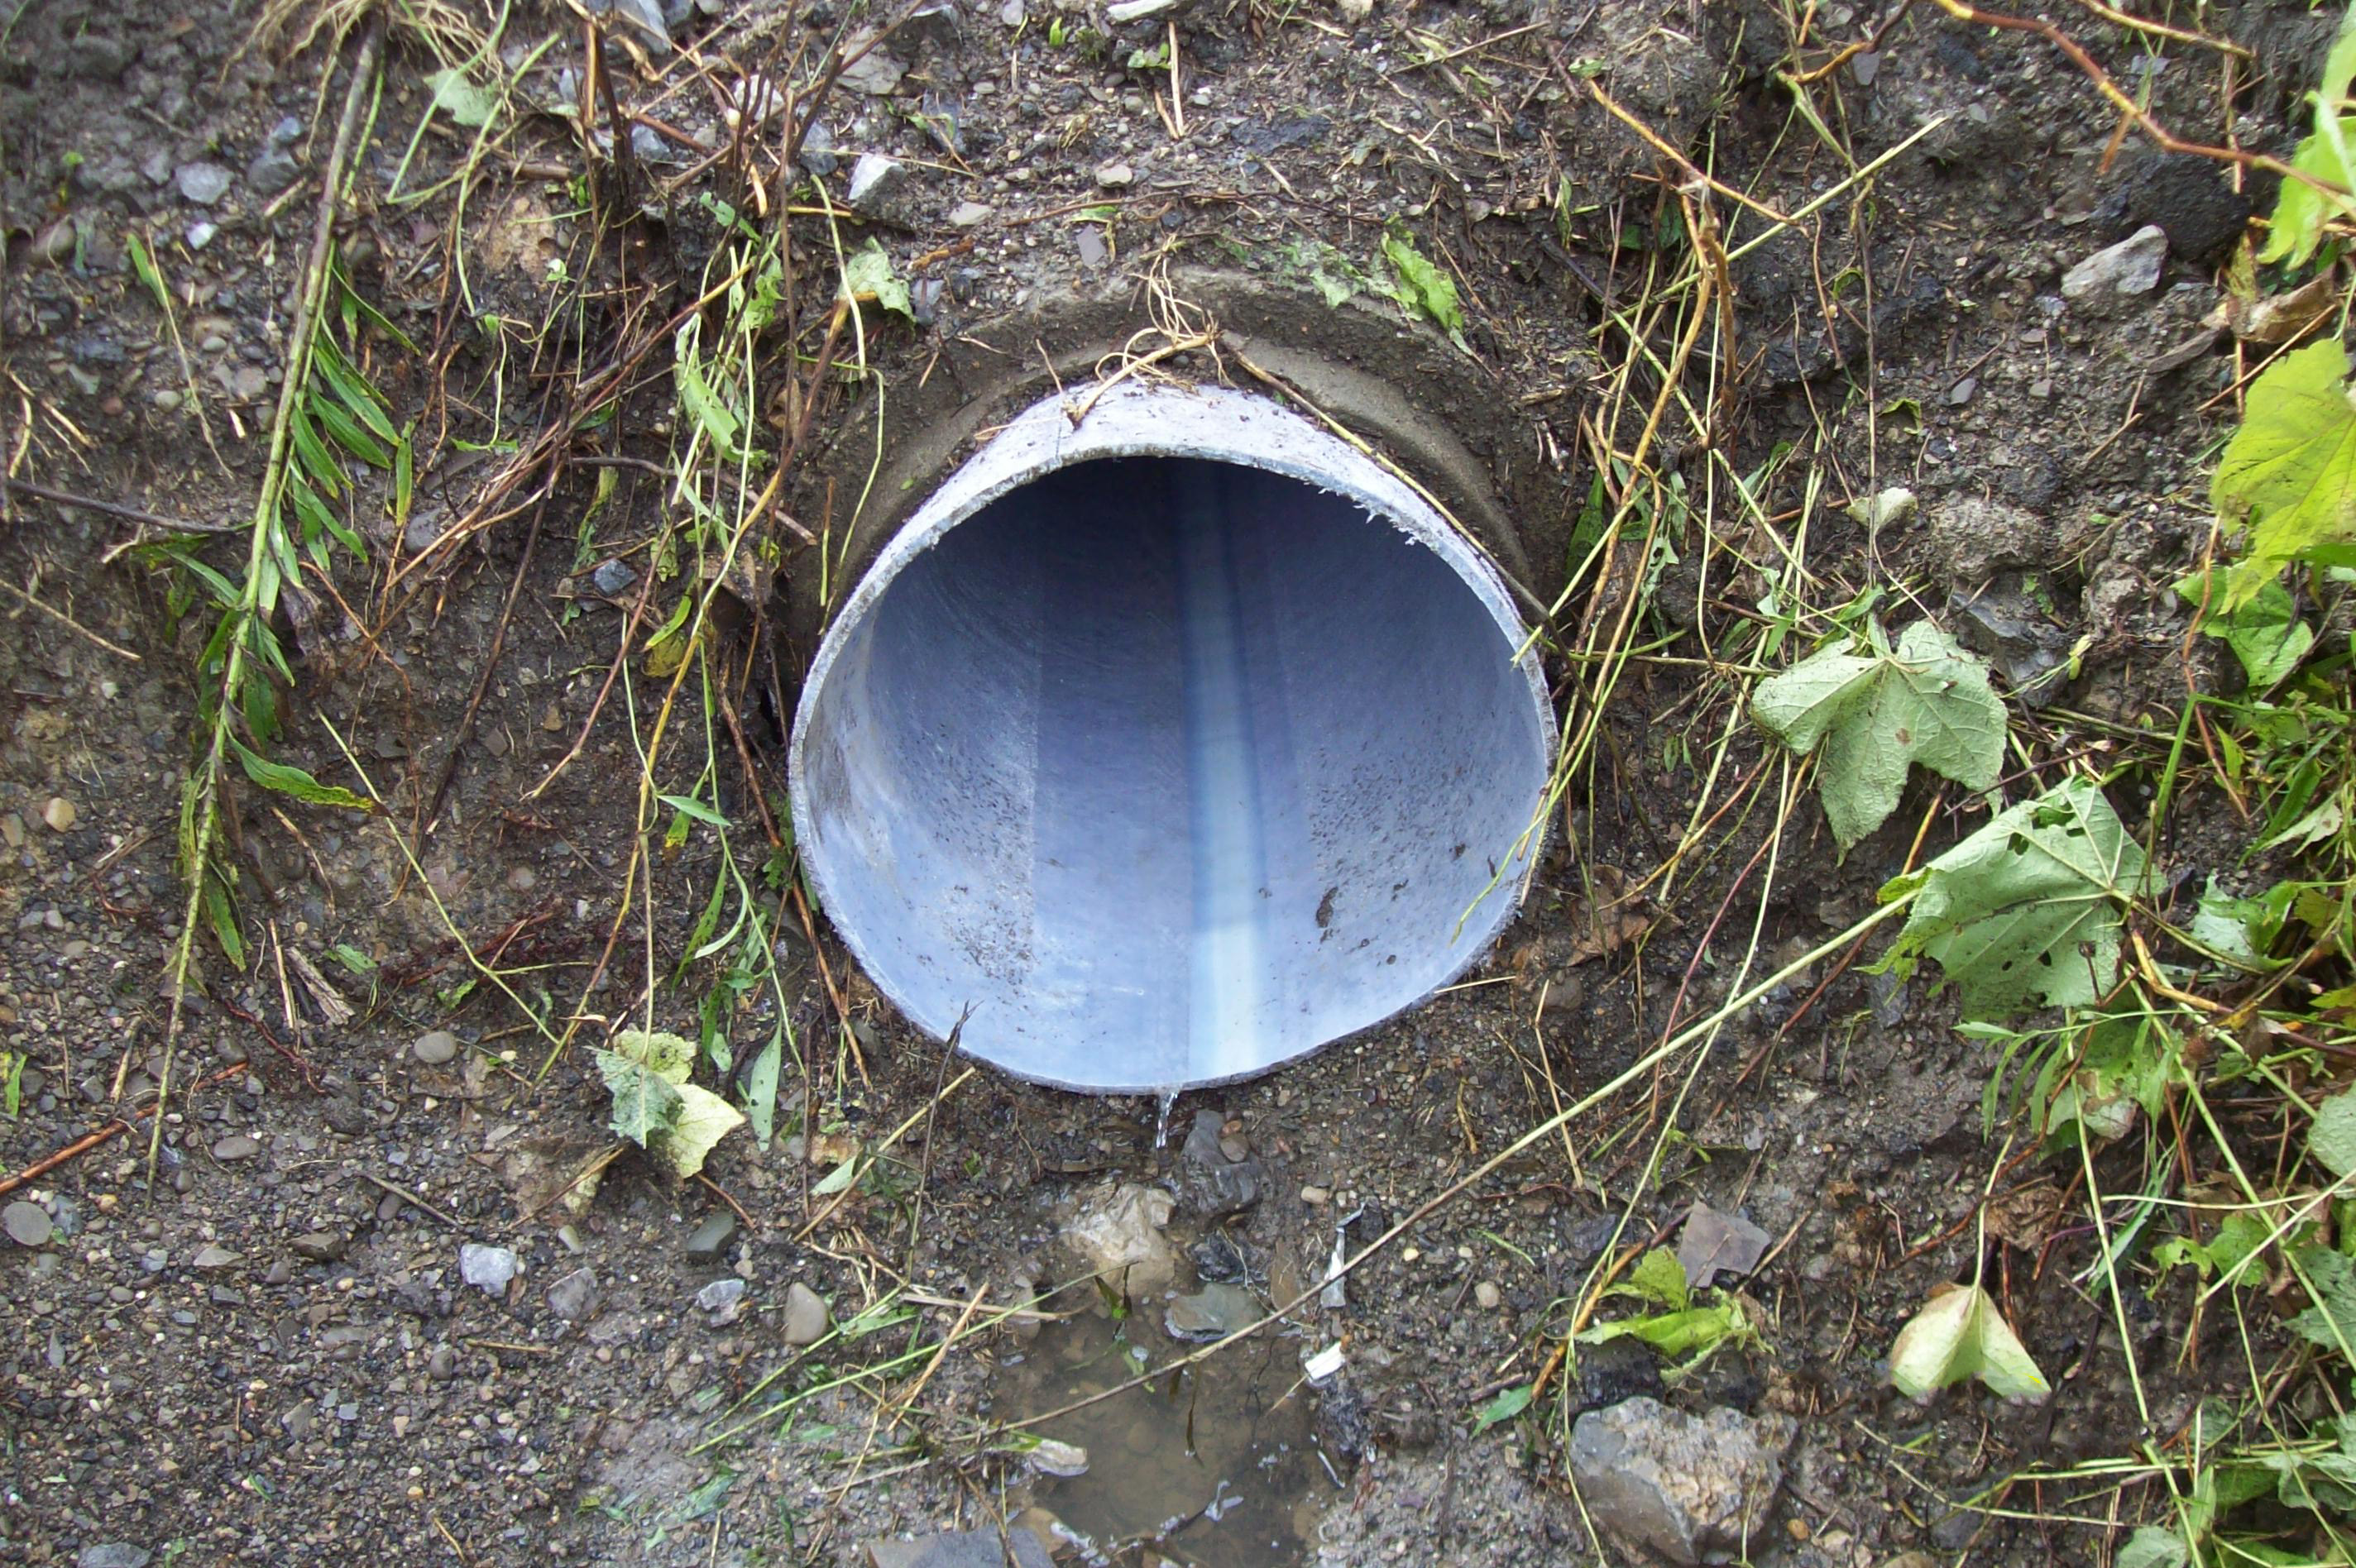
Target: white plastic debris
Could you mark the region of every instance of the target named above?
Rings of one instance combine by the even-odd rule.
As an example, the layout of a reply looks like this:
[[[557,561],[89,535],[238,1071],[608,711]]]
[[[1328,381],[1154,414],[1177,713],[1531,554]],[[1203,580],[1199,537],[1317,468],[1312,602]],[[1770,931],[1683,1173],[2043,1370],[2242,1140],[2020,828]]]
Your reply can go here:
[[[1302,1364],[1304,1373],[1312,1386],[1322,1386],[1344,1369],[1346,1360],[1342,1344],[1337,1341],[1332,1345],[1303,1358]]]

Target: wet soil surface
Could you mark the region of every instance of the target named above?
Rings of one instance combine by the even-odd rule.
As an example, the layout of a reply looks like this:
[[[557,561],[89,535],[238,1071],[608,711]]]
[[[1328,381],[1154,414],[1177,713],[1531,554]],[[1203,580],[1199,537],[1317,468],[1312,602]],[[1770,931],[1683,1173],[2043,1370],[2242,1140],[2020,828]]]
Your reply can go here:
[[[604,689],[665,515],[671,379],[659,360],[554,491],[477,715],[467,711],[523,556],[521,508],[486,521],[482,486],[561,407],[602,333],[639,296],[660,321],[694,300],[731,92],[847,18],[834,6],[671,8],[683,51],[611,59],[654,212],[595,242],[572,180],[577,16],[519,6],[501,45],[535,107],[463,209],[445,192],[413,207],[384,194],[406,155],[423,189],[456,168],[467,139],[445,123],[406,150],[432,94],[431,56],[399,37],[343,233],[357,287],[417,343],[373,358],[391,405],[421,422],[417,509],[405,534],[372,525],[369,563],[314,584],[284,628],[296,677],[277,755],[391,805],[384,819],[241,792],[234,816],[250,964],[211,959],[169,1062],[163,959],[182,908],[173,858],[209,621],[129,542],[153,523],[16,490],[0,539],[0,1037],[24,1064],[0,1161],[17,1170],[132,1119],[10,1193],[47,1221],[1,1245],[5,1556],[32,1563],[369,1560],[863,1563],[862,1542],[1017,1518],[1038,1507],[1127,1562],[1513,1564],[1585,1560],[1589,1528],[1567,1485],[1560,1434],[1581,1410],[1656,1396],[1673,1408],[1797,1420],[1760,1562],[2090,1561],[2106,1528],[1960,1509],[2019,1467],[2126,1453],[2231,1382],[2239,1349],[2182,1361],[2189,1297],[2136,1293],[2126,1326],[2152,1404],[2137,1411],[2117,1323],[2082,1283],[2094,1239],[2061,1219],[2076,1162],[2011,1161],[1997,1179],[1988,1274],[2060,1395],[2023,1410],[1958,1390],[1915,1406],[1892,1393],[1878,1360],[1931,1290],[1976,1273],[1974,1219],[2006,1149],[1983,1132],[1991,1061],[1920,983],[1828,957],[1731,1020],[1691,1070],[1642,1082],[1416,1222],[1346,1282],[1344,1305],[1315,1305],[1340,1221],[1354,1252],[1737,988],[1811,951],[1872,909],[1920,826],[1933,848],[1977,817],[1918,783],[1890,827],[1839,861],[1812,803],[1783,825],[1772,882],[1756,874],[1772,807],[1730,813],[1674,880],[1614,905],[1674,851],[1698,804],[1773,760],[1730,726],[1708,641],[1759,581],[1663,560],[1644,638],[1526,910],[1465,983],[1410,1016],[1273,1076],[1173,1106],[1031,1088],[987,1071],[960,1081],[817,928],[776,946],[818,1111],[797,1135],[801,1072],[768,1147],[740,1132],[680,1185],[633,1151],[576,1208],[563,1200],[609,1143],[605,1095],[583,1046],[649,1012],[695,1034],[703,979],[670,985],[721,867],[711,834],[691,831],[625,891],[637,830],[637,744],[663,708],[662,682]],[[2109,159],[2115,123],[2080,75],[2033,42],[1934,21],[1923,7],[1882,33],[1847,5],[1795,58],[1878,37],[1820,86],[1824,134],[1801,123],[1776,69],[1794,69],[1793,17],[1763,5],[1196,6],[1175,13],[1186,134],[1175,137],[1164,80],[1172,16],[1120,26],[1083,10],[965,7],[894,38],[804,147],[838,202],[862,151],[902,161],[898,196],[852,237],[873,236],[911,283],[915,321],[877,333],[873,365],[905,388],[961,354],[1019,359],[1030,344],[992,330],[1043,299],[1132,293],[1147,261],[1173,255],[1300,291],[1303,321],[1323,309],[1304,244],[1371,266],[1387,221],[1459,280],[1466,345],[1498,425],[1549,455],[1511,477],[1561,536],[1586,493],[1653,235],[1676,207],[1656,159],[1587,90],[1599,83],[1755,202],[1787,214],[1902,146],[1881,171],[1869,213],[1838,203],[1740,255],[1721,442],[1738,473],[1797,443],[1764,510],[1804,529],[1826,612],[1868,583],[1900,584],[1949,624],[1974,618],[2019,692],[2100,745],[2103,725],[2174,727],[2183,613],[2167,590],[2208,528],[2199,467],[2235,369],[2230,343],[2189,351],[2246,208],[2215,169],[2137,148]],[[249,8],[134,0],[22,7],[0,28],[9,473],[155,514],[233,527],[249,516],[341,76],[324,44],[246,49]],[[1772,1238],[1764,1259],[1730,1282],[1755,1333],[1682,1373],[1628,1342],[1550,1366],[1570,1305],[1614,1243],[1671,1240],[1697,1200]],[[2256,55],[2221,104],[2216,56],[2089,30],[2172,125],[2245,145],[2283,146],[2325,27],[2293,5],[2210,7]],[[1262,1308],[1312,1303],[1242,1348],[1047,1425],[1089,1451],[1085,1477],[1060,1478],[997,1427],[1111,1384],[1139,1349],[1162,1366],[1173,1299],[1223,1282]],[[1165,1276],[1118,1318],[1061,1240],[1076,1211],[1119,1183],[1176,1194]],[[737,632],[755,766],[782,782],[781,717],[807,646]],[[1203,1112],[1258,1166],[1248,1205],[1221,1215],[1201,1199],[1177,1132]],[[2148,292],[2065,303],[2064,271],[2157,223],[2168,238]],[[848,1196],[812,1192],[850,1149],[908,1129]],[[1920,509],[1878,534],[1842,508],[1902,484]],[[721,797],[741,824],[756,815],[724,733],[712,746]],[[864,386],[829,382],[817,428],[857,432]],[[940,1338],[990,1306],[1034,1301],[1056,1316]],[[149,245],[171,292],[186,369],[130,243]],[[536,1018],[591,1019],[544,1077]],[[817,524],[838,450],[791,490],[791,510]],[[1481,1430],[1478,1412],[1545,1373],[1531,1411]],[[1694,494],[1722,479],[1697,448],[1666,453]],[[816,581],[814,554],[790,539],[778,578]],[[764,1035],[775,1003],[749,998],[731,1032]],[[2211,868],[2197,840],[2168,861],[2196,886]],[[831,1309],[832,1336],[806,1347],[811,1291]],[[460,1249],[513,1253],[469,1284]],[[1337,1344],[1340,1373],[1312,1382],[1303,1359]],[[1400,365],[1437,350],[1399,320]]]

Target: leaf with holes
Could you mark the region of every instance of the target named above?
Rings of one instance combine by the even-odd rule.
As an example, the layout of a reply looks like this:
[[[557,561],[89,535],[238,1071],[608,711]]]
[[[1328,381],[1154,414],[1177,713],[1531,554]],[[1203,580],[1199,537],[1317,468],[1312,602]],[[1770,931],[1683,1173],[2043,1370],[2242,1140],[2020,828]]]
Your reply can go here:
[[[1884,885],[1879,896],[1885,904],[1912,894],[1907,924],[1875,970],[1910,976],[1921,956],[1933,957],[1960,995],[1965,1019],[1998,1020],[2035,1006],[2079,1007],[2097,1001],[2117,973],[2120,946],[2119,907],[2145,886],[2145,857],[2095,784],[2073,778],[2042,797],[2009,807],[1929,865]]]
[[[2005,709],[1990,687],[1987,667],[1927,620],[1907,627],[1894,652],[1876,630],[1868,656],[1831,647],[1761,683],[1752,700],[1753,718],[1791,749],[1804,754],[1821,748],[1816,784],[1828,823],[1843,852],[1885,822],[1900,801],[1911,767],[1917,763],[1976,791],[1992,787],[2001,769],[2008,730]]]
[[[1992,1298],[1977,1285],[1951,1288],[1934,1298],[1899,1332],[1889,1357],[1892,1381],[1902,1393],[1919,1400],[1955,1382],[1976,1377],[2003,1398],[2033,1402],[2043,1399],[2051,1389]]]
[[[626,1029],[616,1033],[613,1041],[614,1052],[640,1064],[670,1084],[684,1084],[688,1080],[696,1051],[692,1043],[678,1034]]]
[[[679,1088],[642,1061],[618,1052],[599,1050],[593,1052],[613,1102],[609,1125],[614,1132],[643,1147],[669,1131],[680,1116],[682,1104]]]
[[[719,1095],[691,1083],[680,1083],[675,1089],[680,1106],[670,1125],[655,1135],[648,1147],[682,1181],[699,1173],[711,1149],[728,1133],[745,1123],[744,1115]]]
[[[877,240],[871,239],[865,247],[851,254],[844,262],[841,293],[844,298],[855,301],[872,299],[884,309],[914,321],[911,295],[907,283],[894,272],[890,258]]]

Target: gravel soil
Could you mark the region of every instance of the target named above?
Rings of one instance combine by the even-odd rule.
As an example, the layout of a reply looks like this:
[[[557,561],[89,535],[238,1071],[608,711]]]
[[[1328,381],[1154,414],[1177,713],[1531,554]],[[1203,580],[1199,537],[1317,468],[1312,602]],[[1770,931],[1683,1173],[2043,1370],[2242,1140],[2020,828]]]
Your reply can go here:
[[[606,1148],[606,1098],[583,1049],[630,1018],[693,1034],[705,981],[675,987],[719,848],[703,830],[624,891],[663,682],[602,691],[667,504],[671,378],[659,360],[566,474],[519,580],[530,517],[468,521],[481,488],[631,309],[679,312],[744,198],[703,150],[727,144],[730,93],[848,19],[829,1],[673,8],[680,47],[609,52],[647,216],[622,236],[590,232],[572,105],[581,98],[582,18],[518,5],[500,47],[522,65],[520,123],[475,177],[414,205],[469,139],[444,121],[418,138],[434,60],[396,31],[342,238],[357,288],[415,341],[371,367],[403,421],[418,420],[418,506],[283,626],[296,675],[278,756],[359,788],[341,734],[391,809],[381,817],[242,790],[232,816],[252,945],[243,971],[210,955],[168,1061],[164,962],[183,903],[174,864],[192,674],[209,624],[141,541],[153,525],[32,486],[232,528],[250,517],[342,77],[327,45],[248,46],[252,7],[149,0],[20,7],[0,27],[0,1046],[22,1056],[0,1163],[10,1171],[119,1126],[5,1195],[34,1206],[0,1243],[0,1559],[36,1562],[866,1563],[862,1545],[1056,1508],[1060,1487],[1002,1446],[974,1442],[1048,1391],[1029,1360],[1074,1329],[1014,1325],[733,1428],[755,1391],[811,1386],[938,1340],[986,1286],[992,1305],[1072,1276],[1056,1241],[1074,1203],[1119,1180],[1180,1194],[1174,1291],[1209,1275],[1197,1243],[1222,1237],[1248,1289],[1282,1304],[1319,1280],[1340,1222],[1362,1243],[1772,968],[1873,908],[1891,874],[1980,818],[1918,780],[1889,827],[1838,859],[1814,802],[1735,814],[1662,892],[1611,906],[1665,861],[1708,793],[1775,753],[1729,717],[1708,640],[1754,605],[1703,555],[1657,565],[1647,627],[1523,915],[1465,985],[1296,1067],[1170,1106],[946,1072],[821,923],[778,943],[821,1136],[736,1135],[678,1184],[627,1152],[577,1212],[560,1195]],[[1760,504],[1804,533],[1826,610],[1879,582],[1996,653],[2018,714],[2103,745],[2104,725],[2173,731],[2187,667],[2169,591],[2207,539],[2202,458],[2231,423],[2232,341],[2196,344],[2249,203],[2215,165],[2161,157],[2057,51],[1914,9],[1815,88],[1811,128],[1778,74],[1796,17],[1766,5],[1203,1],[1151,20],[952,2],[822,103],[805,155],[840,204],[862,152],[901,161],[848,243],[873,236],[914,286],[869,362],[888,386],[1050,355],[1004,326],[1045,303],[1131,297],[1162,260],[1238,272],[1315,324],[1330,248],[1371,270],[1388,223],[1456,279],[1462,349],[1363,293],[1344,309],[1387,314],[1398,359],[1444,352],[1484,390],[1497,451],[1538,454],[1498,483],[1558,541],[1588,494],[1592,449],[1649,261],[1675,210],[1660,159],[1590,92],[1590,81],[1752,204],[1794,213],[1879,156],[1866,206],[1837,199],[1732,264],[1739,360],[1716,438],[1737,473],[1793,444]],[[2018,1157],[1982,1121],[1989,1051],[1952,1029],[1952,1005],[1858,963],[1826,959],[1729,1022],[1687,1079],[1635,1089],[1475,1182],[1365,1264],[1212,1403],[1215,1420],[1293,1400],[1250,1559],[1213,1528],[1170,1539],[1173,1562],[1558,1563],[1592,1556],[1559,1424],[1619,1398],[1798,1423],[1753,1562],[2095,1561],[2111,1528],[1963,1506],[2024,1467],[2126,1454],[2244,1374],[2213,1324],[2190,1357],[2188,1292],[2130,1293],[2139,1410],[2065,1205],[2076,1160]],[[1668,1240],[1696,1201],[1747,1217],[1772,1240],[1732,1283],[1750,1340],[1683,1374],[1623,1342],[1479,1431],[1474,1413],[1550,1358],[1588,1272],[1618,1234]],[[2201,14],[2250,49],[2222,100],[2216,53],[2048,9],[2188,137],[2282,149],[2329,17],[2255,3]],[[1991,1284],[2056,1384],[2035,1409],[1889,1389],[1880,1358],[1933,1287],[1973,1275],[1984,1196]],[[873,450],[869,393],[832,383],[787,510],[815,526]],[[807,642],[739,626],[752,763],[783,793],[782,717]],[[1183,1200],[1196,1114],[1210,1110],[1261,1166],[1258,1197],[1222,1221]],[[2064,301],[2066,272],[2150,223],[2168,241],[2147,292]],[[905,1320],[804,1353],[787,1342],[797,1284],[841,1324],[897,1287],[923,1297]],[[883,1180],[812,1195],[841,1153],[910,1124]],[[1796,59],[1877,35],[1878,17],[1832,7]],[[2232,840],[2194,832],[2164,868],[2199,886]],[[1735,515],[1708,451],[1655,455]],[[1918,508],[1874,531],[1842,509],[1890,485]],[[1128,64],[1176,37],[1185,135],[1173,136],[1165,63]],[[1150,1302],[1122,1325],[1155,1362],[1176,1353]],[[460,1249],[509,1249],[514,1277],[472,1285]],[[592,1020],[543,1078],[542,1019]],[[1290,1369],[1341,1340],[1347,1370],[1322,1388]],[[780,592],[817,579],[801,545],[772,562]],[[172,319],[134,274],[137,236],[164,275]],[[724,734],[720,793],[755,816]]]

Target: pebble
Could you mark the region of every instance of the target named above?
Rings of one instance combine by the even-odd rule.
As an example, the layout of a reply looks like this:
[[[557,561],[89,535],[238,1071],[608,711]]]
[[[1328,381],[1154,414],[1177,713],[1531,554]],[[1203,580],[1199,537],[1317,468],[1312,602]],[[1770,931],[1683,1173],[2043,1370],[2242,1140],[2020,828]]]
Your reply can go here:
[[[969,200],[960,203],[948,213],[947,220],[951,227],[958,229],[970,229],[986,221],[995,209],[988,204]]]
[[[116,1541],[92,1544],[81,1548],[75,1557],[75,1568],[147,1568],[154,1555],[149,1549],[132,1543]]]
[[[1260,1316],[1258,1301],[1249,1291],[1233,1285],[1211,1284],[1199,1293],[1180,1296],[1171,1304],[1164,1316],[1164,1327],[1173,1339],[1183,1340],[1206,1340],[1223,1339],[1254,1321]]]
[[[595,1314],[600,1299],[594,1270],[584,1265],[562,1276],[548,1290],[548,1304],[555,1316],[567,1322],[584,1322]]]
[[[723,1327],[734,1321],[741,1313],[747,1288],[745,1280],[731,1275],[712,1281],[699,1290],[694,1298],[695,1306],[708,1314],[713,1327]]]
[[[212,1145],[211,1153],[215,1158],[225,1163],[251,1159],[261,1154],[261,1146],[257,1140],[247,1135],[238,1134],[222,1138]]]
[[[191,1266],[201,1271],[213,1271],[227,1267],[239,1261],[240,1254],[217,1243],[208,1243],[195,1253],[190,1261]]]
[[[217,225],[208,220],[200,220],[191,225],[186,232],[185,239],[189,250],[199,251],[206,249],[218,235],[219,229]]]
[[[1304,1206],[1314,1208],[1324,1207],[1331,1200],[1331,1191],[1327,1189],[1313,1185],[1305,1185],[1301,1189],[1300,1198]]]
[[[1772,1242],[1764,1230],[1740,1216],[1723,1213],[1697,1200],[1688,1210],[1676,1254],[1691,1286],[1697,1290],[1710,1285],[1719,1274],[1746,1275],[1758,1266]]]
[[[230,188],[233,177],[230,170],[216,163],[202,161],[181,165],[176,172],[176,182],[180,194],[185,199],[196,205],[209,207],[218,203]]]
[[[1715,1552],[1738,1551],[1764,1537],[1768,1513],[1783,1481],[1782,1459],[1795,1435],[1796,1423],[1781,1414],[1753,1418],[1722,1406],[1697,1418],[1647,1397],[1637,1397],[1581,1415],[1573,1428],[1569,1456],[1575,1482],[1587,1512],[1598,1524],[1677,1563],[1695,1564]]]
[[[72,802],[61,796],[53,796],[45,805],[42,815],[45,824],[54,831],[60,833],[68,832],[74,827],[78,818],[78,809]]]
[[[49,1214],[39,1204],[21,1200],[8,1203],[0,1213],[0,1229],[4,1229],[10,1239],[24,1247],[37,1248],[46,1245],[51,1237],[54,1228]]]
[[[1095,180],[1099,187],[1108,189],[1121,189],[1131,186],[1135,179],[1134,170],[1127,163],[1114,162],[1099,166],[1095,172]]]
[[[783,1337],[788,1345],[798,1347],[811,1345],[823,1337],[829,1327],[829,1311],[825,1301],[807,1285],[797,1280],[788,1287],[784,1305]]]
[[[7,847],[13,848],[21,847],[26,837],[26,830],[22,817],[17,813],[10,812],[0,816],[0,840],[5,840]]]
[[[847,188],[846,199],[854,209],[872,216],[882,213],[901,193],[908,181],[907,168],[898,161],[878,154],[862,154],[853,165]]]
[[[737,1222],[732,1211],[723,1209],[709,1214],[690,1235],[686,1243],[686,1251],[690,1258],[701,1261],[709,1261],[717,1258],[737,1232]]]
[[[435,1029],[421,1036],[412,1043],[412,1052],[417,1061],[426,1065],[441,1065],[451,1061],[457,1052],[458,1043],[455,1035],[450,1030]]]
[[[1475,1285],[1473,1294],[1477,1305],[1484,1310],[1494,1310],[1501,1305],[1503,1298],[1501,1290],[1494,1282],[1483,1280]]]
[[[343,1257],[348,1246],[348,1237],[340,1233],[322,1231],[310,1232],[299,1236],[292,1243],[292,1249],[298,1256],[314,1263],[331,1263]]]
[[[880,48],[871,48],[841,71],[838,79],[841,85],[854,91],[878,97],[888,96],[895,91],[909,68],[905,62]],[[851,48],[858,48],[858,40],[853,40]]]
[[[495,1296],[502,1294],[520,1271],[517,1254],[509,1248],[469,1243],[461,1246],[459,1255],[461,1275],[465,1282]]]
[[[592,573],[592,583],[600,593],[609,597],[618,596],[637,581],[637,572],[617,559],[608,559],[598,565]]]
[[[435,1381],[445,1381],[454,1375],[455,1368],[455,1352],[453,1347],[446,1344],[437,1347],[429,1356],[426,1368],[428,1375]]]
[[[1182,1147],[1175,1175],[1180,1193],[1190,1208],[1207,1218],[1218,1218],[1249,1208],[1259,1198],[1262,1168],[1258,1161],[1247,1158],[1249,1147],[1226,1132],[1226,1118],[1219,1112],[1206,1108],[1197,1112]],[[1230,1139],[1238,1152],[1230,1153]]]
[[[2131,296],[2147,293],[2158,285],[2169,249],[2166,231],[2157,225],[2149,223],[2126,239],[2084,258],[2064,273],[2061,287],[2064,299],[2094,303],[2104,296]]]

